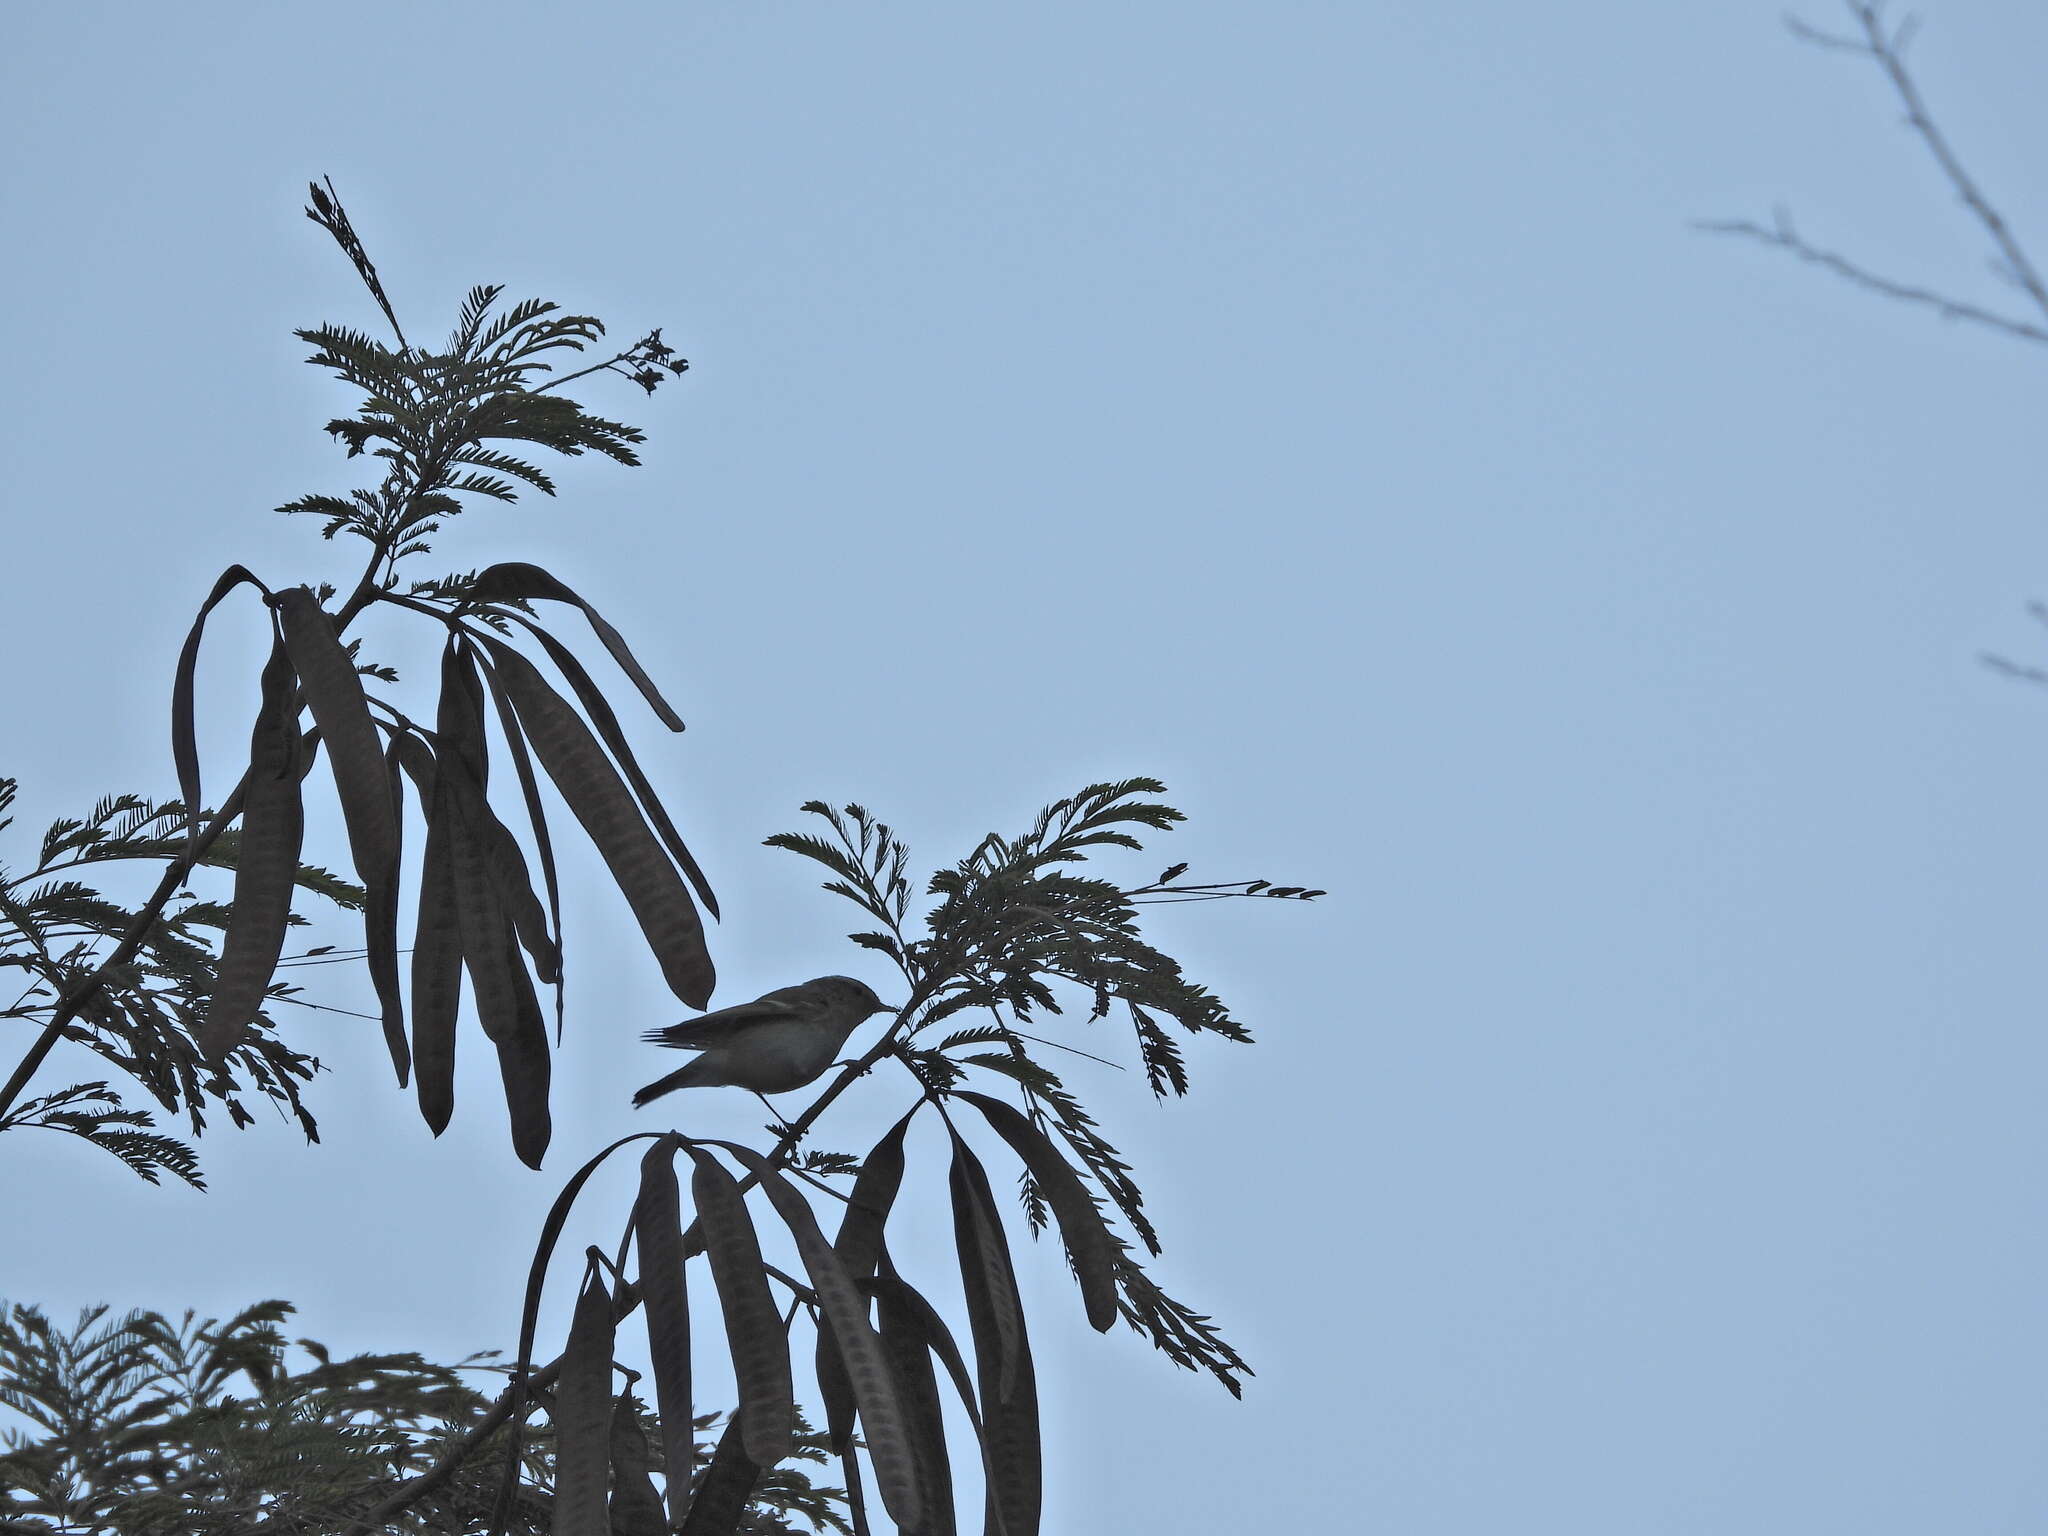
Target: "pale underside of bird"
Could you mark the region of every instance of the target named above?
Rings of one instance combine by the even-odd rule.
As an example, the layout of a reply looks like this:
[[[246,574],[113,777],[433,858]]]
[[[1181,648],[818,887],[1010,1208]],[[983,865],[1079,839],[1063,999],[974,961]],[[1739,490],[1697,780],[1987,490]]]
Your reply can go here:
[[[695,1060],[635,1093],[636,1108],[680,1088],[734,1086],[760,1093],[787,1093],[813,1082],[830,1067],[853,1030],[867,1018],[888,1008],[864,983],[849,977],[831,976],[776,990],[754,1001],[711,1012],[696,1019],[645,1033],[647,1041],[699,1053]]]

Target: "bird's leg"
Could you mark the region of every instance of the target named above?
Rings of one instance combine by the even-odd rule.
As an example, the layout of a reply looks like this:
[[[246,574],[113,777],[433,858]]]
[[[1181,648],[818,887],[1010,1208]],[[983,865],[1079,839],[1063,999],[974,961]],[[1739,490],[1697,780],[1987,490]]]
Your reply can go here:
[[[779,1139],[788,1134],[789,1126],[776,1108],[765,1095],[756,1091],[755,1096],[774,1118],[774,1123],[766,1129]]]

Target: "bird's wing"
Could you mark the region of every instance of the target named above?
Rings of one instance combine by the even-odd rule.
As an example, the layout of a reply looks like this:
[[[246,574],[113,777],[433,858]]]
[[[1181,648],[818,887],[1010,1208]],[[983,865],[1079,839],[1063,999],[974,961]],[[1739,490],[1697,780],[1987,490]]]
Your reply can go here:
[[[643,1037],[647,1041],[678,1049],[703,1050],[727,1043],[737,1034],[753,1026],[786,1020],[799,1014],[800,1009],[793,995],[797,988],[784,988],[749,1003],[736,1005],[661,1029],[646,1032]]]

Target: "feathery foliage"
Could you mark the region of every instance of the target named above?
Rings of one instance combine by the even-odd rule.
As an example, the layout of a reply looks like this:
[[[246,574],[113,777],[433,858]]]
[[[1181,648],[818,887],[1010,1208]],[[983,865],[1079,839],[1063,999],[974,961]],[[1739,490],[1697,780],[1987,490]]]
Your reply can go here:
[[[253,1123],[248,1097],[269,1099],[316,1141],[318,1129],[299,1092],[319,1069],[318,1060],[285,1044],[270,1012],[301,1001],[298,987],[271,979],[254,1028],[224,1057],[209,1060],[198,1048],[194,1032],[215,990],[226,907],[185,890],[146,921],[136,907],[99,889],[101,875],[120,876],[120,864],[162,866],[183,854],[183,805],[123,795],[104,798],[83,817],[58,820],[42,836],[33,863],[21,874],[0,863],[0,968],[21,972],[21,987],[0,1011],[0,1019],[47,1025],[63,1000],[99,974],[100,983],[76,1015],[62,1026],[63,1038],[92,1051],[143,1088],[166,1113],[183,1118],[194,1136],[205,1130],[208,1109],[219,1106],[237,1126]],[[38,1128],[73,1134],[111,1153],[151,1183],[166,1174],[204,1188],[193,1148],[155,1129],[152,1112],[127,1106],[105,1079],[75,1084],[16,1103],[0,1115],[0,1130]],[[345,909],[360,909],[362,890],[323,869],[300,863],[295,884]],[[201,864],[232,871],[240,855],[240,839],[229,832],[206,849]],[[101,956],[132,929],[141,935],[134,955],[123,964],[102,969]],[[9,828],[17,781],[0,778],[0,832]]]
[[[89,1307],[68,1330],[28,1305],[0,1306],[0,1403],[25,1422],[0,1432],[0,1531],[71,1536],[321,1536],[344,1529],[478,1425],[491,1400],[473,1381],[504,1373],[489,1354],[442,1366],[411,1352],[336,1357],[316,1340],[286,1338],[291,1305],[267,1300],[226,1321]],[[452,1536],[485,1528],[511,1437],[499,1429],[435,1489],[381,1529]],[[738,1530],[763,1536],[809,1527],[848,1533],[843,1491],[816,1483],[798,1467],[785,1467],[754,1490]],[[551,1422],[526,1435],[512,1531],[541,1536],[556,1528],[557,1439]],[[643,1474],[664,1478],[659,1419],[635,1398],[626,1397],[628,1420],[613,1436],[641,1452]],[[829,1460],[823,1438],[799,1421],[795,1457],[813,1465]],[[723,1416],[709,1413],[693,1421],[696,1436],[715,1430]]]

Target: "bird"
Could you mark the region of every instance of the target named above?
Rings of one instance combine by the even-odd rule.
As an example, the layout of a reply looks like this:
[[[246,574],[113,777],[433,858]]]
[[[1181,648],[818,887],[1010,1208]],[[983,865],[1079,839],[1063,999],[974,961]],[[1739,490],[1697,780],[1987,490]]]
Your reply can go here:
[[[643,1038],[652,1043],[701,1053],[691,1063],[637,1091],[632,1102],[637,1108],[680,1088],[736,1085],[759,1093],[781,1093],[801,1088],[823,1076],[854,1029],[868,1017],[890,1009],[864,982],[836,974],[772,991],[753,1001],[710,1012],[696,1019],[646,1032]]]

